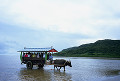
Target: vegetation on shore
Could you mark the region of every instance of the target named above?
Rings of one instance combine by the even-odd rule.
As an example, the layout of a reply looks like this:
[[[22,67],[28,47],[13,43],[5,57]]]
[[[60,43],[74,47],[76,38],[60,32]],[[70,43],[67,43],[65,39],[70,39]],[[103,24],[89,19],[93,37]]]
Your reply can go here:
[[[65,49],[64,49],[60,52],[56,53],[55,56],[59,56],[74,57],[113,57],[120,58],[120,40],[114,40],[106,39],[104,40],[99,40],[94,43],[84,44],[77,47],[73,47]]]

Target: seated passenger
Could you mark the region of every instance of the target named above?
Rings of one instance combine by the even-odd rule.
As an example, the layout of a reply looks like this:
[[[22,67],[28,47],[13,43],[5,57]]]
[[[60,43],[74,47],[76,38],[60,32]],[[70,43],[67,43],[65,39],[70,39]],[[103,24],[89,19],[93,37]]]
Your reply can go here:
[[[28,57],[30,57],[30,54],[28,54]]]
[[[32,56],[32,57],[36,57],[35,52]]]
[[[22,57],[25,57],[25,53],[23,53]]]
[[[28,57],[31,57],[31,53],[29,51],[28,53]]]
[[[37,53],[37,58],[39,58],[39,53]]]
[[[28,57],[28,53],[27,55],[26,53],[24,57]]]
[[[39,54],[39,58],[42,58],[42,54],[40,52]]]
[[[43,53],[43,58],[45,58],[45,53]]]

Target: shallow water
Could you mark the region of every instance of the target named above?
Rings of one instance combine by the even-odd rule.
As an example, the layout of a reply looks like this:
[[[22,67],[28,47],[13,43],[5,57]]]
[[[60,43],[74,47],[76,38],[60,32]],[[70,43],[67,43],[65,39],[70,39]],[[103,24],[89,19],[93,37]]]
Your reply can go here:
[[[53,65],[45,65],[44,68],[40,69],[37,68],[39,67],[33,66],[35,67],[31,70],[27,69],[25,65],[21,65],[20,62],[19,55],[0,55],[0,81],[26,81],[24,80],[31,81],[115,81],[120,81],[120,59],[114,58],[99,58],[81,57],[54,57],[54,59],[64,59],[68,60],[70,59],[72,63],[72,67],[66,67],[66,71],[64,71],[63,67],[60,71],[55,69],[55,71]]]

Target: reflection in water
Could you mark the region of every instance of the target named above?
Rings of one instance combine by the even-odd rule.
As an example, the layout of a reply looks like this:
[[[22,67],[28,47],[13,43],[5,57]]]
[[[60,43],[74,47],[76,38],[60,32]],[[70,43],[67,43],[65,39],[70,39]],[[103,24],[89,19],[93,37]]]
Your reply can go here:
[[[111,70],[108,69],[104,70],[99,70],[98,72],[103,76],[111,77],[110,76],[112,77],[113,75],[113,77],[119,75],[120,75],[120,70]]]
[[[26,66],[24,65],[20,65],[20,62],[19,55],[0,55],[0,81],[120,81],[120,59],[112,58],[99,58],[75,57],[62,57],[62,58],[62,59],[71,60],[72,64],[73,67],[66,67],[66,69],[65,73],[63,69],[59,70],[61,71],[56,70],[55,71],[53,66],[46,66],[42,69],[37,69],[37,67],[35,67],[31,70],[26,68]],[[55,59],[59,58],[60,59],[61,57],[57,57]],[[110,80],[111,79],[113,80]]]
[[[107,73],[108,76],[113,76],[120,75],[120,70],[110,70],[104,73]]]
[[[61,81],[59,80],[64,81],[70,81],[71,79],[71,75],[66,73],[64,72],[66,71],[61,72],[56,70],[54,72],[54,80],[57,81]]]
[[[70,74],[64,73],[66,72],[61,72],[57,70],[49,70],[51,69],[47,70],[43,68],[39,69],[34,69],[30,70],[32,69],[21,68],[19,75],[20,79],[20,80],[24,80],[27,81],[25,80],[30,81],[70,81],[71,78]]]

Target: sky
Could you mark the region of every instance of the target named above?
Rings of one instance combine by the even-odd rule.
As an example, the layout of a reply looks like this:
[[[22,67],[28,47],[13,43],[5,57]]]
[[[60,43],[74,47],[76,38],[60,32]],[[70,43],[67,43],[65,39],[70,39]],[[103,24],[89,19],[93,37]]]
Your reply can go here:
[[[120,0],[0,0],[0,53],[15,53],[20,49],[24,48],[25,47],[48,47],[52,46],[59,51],[70,47],[79,46],[83,44],[90,43],[94,42],[98,40],[109,39],[119,40],[120,38],[120,32],[119,34],[120,28]]]

